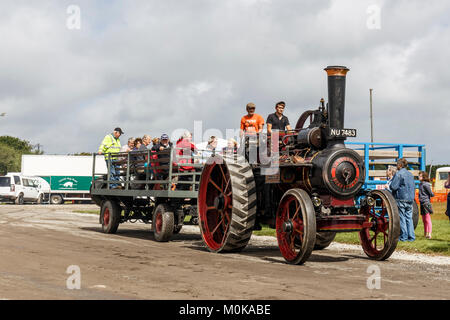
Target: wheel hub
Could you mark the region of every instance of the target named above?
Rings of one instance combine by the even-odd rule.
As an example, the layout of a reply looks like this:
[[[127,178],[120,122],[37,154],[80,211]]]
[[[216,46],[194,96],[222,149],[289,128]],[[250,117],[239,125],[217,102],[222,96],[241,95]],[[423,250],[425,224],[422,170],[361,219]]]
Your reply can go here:
[[[225,206],[225,200],[223,194],[222,194],[218,196],[214,199],[214,207],[218,210],[223,210]]]
[[[287,220],[289,221],[285,221],[282,226],[283,232],[290,233],[292,232],[294,228],[293,224],[291,220]]]

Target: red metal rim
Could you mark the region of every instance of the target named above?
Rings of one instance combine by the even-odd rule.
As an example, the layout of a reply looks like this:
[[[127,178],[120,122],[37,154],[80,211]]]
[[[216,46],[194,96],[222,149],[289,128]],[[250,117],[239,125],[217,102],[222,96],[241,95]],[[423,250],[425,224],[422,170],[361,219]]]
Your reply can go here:
[[[301,205],[299,199],[294,195],[290,194],[283,198],[279,206],[276,219],[276,229],[278,244],[283,257],[288,261],[294,261],[302,251],[302,245],[304,241],[304,233],[305,231],[303,217],[303,213],[301,209]],[[288,231],[284,231],[286,224],[291,226],[292,230]]]
[[[389,244],[389,213],[385,202],[382,197],[372,194],[372,197],[376,200],[374,205],[365,207],[365,211],[362,213],[366,215],[366,222],[371,223],[371,226],[362,229],[359,234],[361,243],[365,251],[369,256],[374,257],[381,255],[385,249]]]
[[[199,191],[198,205],[200,225],[204,241],[211,250],[216,251],[222,248],[226,240],[231,223],[232,209],[232,193],[231,178],[228,169],[221,159],[218,161],[204,166]]]
[[[103,221],[105,226],[108,226],[110,221],[110,212],[109,208],[105,208],[103,215]]]
[[[157,233],[161,233],[163,222],[162,216],[161,212],[157,212],[156,215],[154,223],[155,223],[155,232]]]

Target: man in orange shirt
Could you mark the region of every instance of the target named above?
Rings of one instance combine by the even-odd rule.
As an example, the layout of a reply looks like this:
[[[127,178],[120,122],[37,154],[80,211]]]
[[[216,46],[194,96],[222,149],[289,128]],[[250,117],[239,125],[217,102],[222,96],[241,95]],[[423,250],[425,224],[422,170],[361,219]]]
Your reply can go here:
[[[264,125],[264,121],[263,117],[255,113],[255,104],[251,102],[247,104],[246,109],[248,113],[248,114],[242,117],[241,119],[240,130],[241,128],[240,132],[241,138],[244,134],[261,133]]]

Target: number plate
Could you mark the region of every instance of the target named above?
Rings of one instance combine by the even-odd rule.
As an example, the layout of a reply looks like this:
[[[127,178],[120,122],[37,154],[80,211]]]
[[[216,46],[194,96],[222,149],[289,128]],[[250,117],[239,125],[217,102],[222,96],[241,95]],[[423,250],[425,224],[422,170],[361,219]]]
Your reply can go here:
[[[340,129],[330,128],[329,131],[329,136],[332,137],[356,137],[356,129]]]

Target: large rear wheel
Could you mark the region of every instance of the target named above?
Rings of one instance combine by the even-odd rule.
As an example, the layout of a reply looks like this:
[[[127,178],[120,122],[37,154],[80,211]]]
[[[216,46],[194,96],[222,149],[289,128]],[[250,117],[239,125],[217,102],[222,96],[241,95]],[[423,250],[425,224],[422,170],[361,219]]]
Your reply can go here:
[[[400,232],[400,222],[397,204],[390,192],[385,190],[374,190],[368,195],[375,200],[373,205],[366,205],[360,208],[360,212],[366,216],[366,222],[370,222],[370,226],[362,229],[359,234],[361,244],[366,255],[370,258],[376,260],[384,260],[390,257],[396,248]]]
[[[209,250],[215,252],[234,252],[242,250],[247,244],[250,239],[255,221],[257,205],[256,191],[256,187],[252,170],[245,158],[238,156],[232,158],[216,156],[209,159],[202,172],[199,188],[198,208],[200,229],[204,243]]]
[[[314,208],[311,200],[307,192],[301,189],[289,189],[283,196],[278,207],[276,218],[276,231],[278,243],[281,252],[286,261],[292,264],[303,264],[309,257],[313,251],[316,240],[316,220]]]

